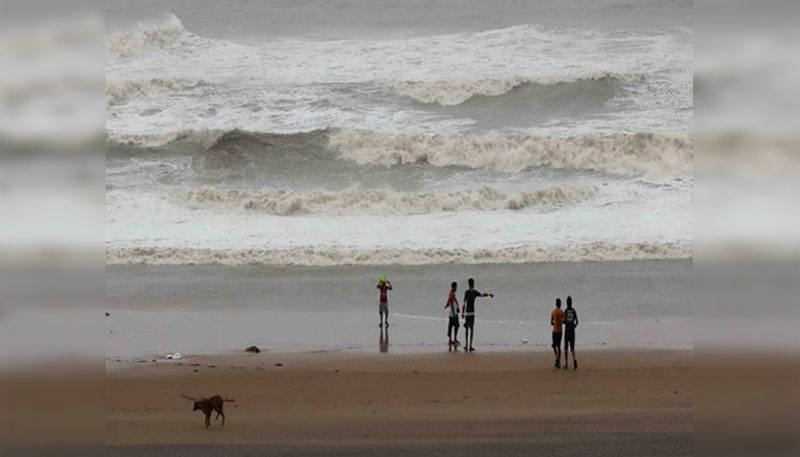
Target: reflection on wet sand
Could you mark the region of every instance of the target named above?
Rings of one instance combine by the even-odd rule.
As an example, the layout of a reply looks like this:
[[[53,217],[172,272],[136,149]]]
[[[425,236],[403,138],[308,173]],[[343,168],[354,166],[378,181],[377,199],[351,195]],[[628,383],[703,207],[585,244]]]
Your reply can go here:
[[[381,327],[379,337],[379,348],[381,353],[388,353],[389,341],[388,328]]]

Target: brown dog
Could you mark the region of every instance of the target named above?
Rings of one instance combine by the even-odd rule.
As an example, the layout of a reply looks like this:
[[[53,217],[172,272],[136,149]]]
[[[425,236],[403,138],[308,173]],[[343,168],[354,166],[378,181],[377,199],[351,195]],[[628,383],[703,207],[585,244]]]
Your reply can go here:
[[[198,400],[194,398],[183,395],[183,397],[194,401],[193,411],[201,410],[205,416],[205,424],[207,429],[210,425],[210,419],[212,412],[218,413],[214,420],[218,420],[221,415],[222,421],[221,426],[224,426],[225,422],[225,415],[223,411],[224,402],[233,402],[233,399],[225,399],[219,395],[215,395],[205,399]]]

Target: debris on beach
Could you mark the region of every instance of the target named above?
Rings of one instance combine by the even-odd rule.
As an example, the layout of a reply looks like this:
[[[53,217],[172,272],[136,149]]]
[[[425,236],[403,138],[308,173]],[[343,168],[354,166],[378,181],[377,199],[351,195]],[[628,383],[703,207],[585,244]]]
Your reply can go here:
[[[246,352],[259,353],[261,352],[260,348],[254,345],[252,345],[247,348],[246,347]]]
[[[282,367],[283,365],[283,363],[279,362],[274,364],[276,365],[274,366],[278,367]]]
[[[168,354],[166,355],[166,359],[176,360],[181,359],[182,359],[182,354],[179,352],[174,352],[176,353]]]

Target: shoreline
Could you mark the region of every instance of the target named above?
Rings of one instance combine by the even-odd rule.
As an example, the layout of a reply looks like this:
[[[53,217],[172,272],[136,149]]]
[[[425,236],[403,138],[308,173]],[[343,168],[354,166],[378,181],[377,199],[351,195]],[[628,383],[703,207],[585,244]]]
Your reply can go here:
[[[473,353],[464,352],[462,344],[457,350],[449,351],[445,344],[423,346],[425,350],[415,351],[402,350],[381,352],[376,348],[357,348],[277,349],[259,348],[260,353],[252,353],[245,350],[233,350],[226,352],[202,354],[181,354],[181,359],[168,359],[160,355],[153,354],[125,359],[112,357],[105,357],[105,370],[107,375],[124,376],[135,373],[147,375],[170,376],[187,366],[194,367],[212,364],[217,366],[234,365],[241,369],[261,368],[267,370],[272,362],[281,363],[285,360],[292,360],[297,363],[296,367],[312,367],[316,369],[331,366],[344,361],[350,364],[357,363],[370,363],[373,369],[378,367],[411,361],[434,360],[439,358],[476,357],[498,360],[529,356],[534,360],[540,360],[543,354],[552,358],[552,348],[541,344],[537,345],[517,346],[512,348],[495,346],[483,347]],[[680,356],[693,353],[694,349],[678,348],[613,347],[604,346],[587,347],[577,346],[576,355],[585,354],[590,357],[596,355],[603,358],[607,355],[613,355],[615,361],[610,367],[622,368],[617,357],[628,356],[637,359],[644,356],[652,355],[659,359],[673,355]]]
[[[576,345],[583,348],[626,348],[691,349],[693,345],[693,321],[690,294],[692,264],[688,261],[631,261],[617,262],[543,264],[457,265],[414,267],[345,267],[291,268],[194,266],[174,267],[137,266],[109,268],[106,272],[106,352],[111,359],[132,360],[177,352],[184,354],[229,354],[253,345],[282,352],[329,350],[378,351],[385,342],[378,325],[376,275],[387,274],[395,288],[389,295],[390,327],[387,332],[389,352],[438,352],[446,348],[446,313],[443,306],[451,281],[459,281],[458,298],[462,297],[468,277],[475,278],[477,289],[494,292],[495,298],[477,300],[475,347],[487,351],[546,350],[551,344],[549,318],[555,298],[572,295],[581,320]]]

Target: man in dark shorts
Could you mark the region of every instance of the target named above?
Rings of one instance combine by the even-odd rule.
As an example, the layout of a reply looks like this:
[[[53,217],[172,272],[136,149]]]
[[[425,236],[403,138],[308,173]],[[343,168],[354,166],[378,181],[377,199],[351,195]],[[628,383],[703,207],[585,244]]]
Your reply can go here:
[[[564,312],[561,308],[562,304],[561,299],[557,297],[556,302],[556,308],[551,313],[551,326],[553,327],[552,334],[552,347],[554,351],[555,359],[555,367],[560,369],[561,349],[561,344],[563,333]]]
[[[475,299],[479,297],[494,297],[494,295],[490,293],[483,293],[474,289],[475,282],[473,278],[469,278],[468,283],[469,289],[465,292],[462,311],[462,316],[465,320],[464,326],[465,332],[465,342],[464,351],[475,351],[473,346],[474,336],[475,308]]]
[[[566,300],[566,309],[564,315],[565,333],[564,335],[565,339],[564,354],[565,362],[564,369],[568,369],[569,352],[572,352],[573,363],[574,369],[577,370],[578,366],[575,356],[575,330],[579,323],[577,313],[572,304],[572,299],[569,295]]]

